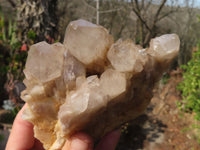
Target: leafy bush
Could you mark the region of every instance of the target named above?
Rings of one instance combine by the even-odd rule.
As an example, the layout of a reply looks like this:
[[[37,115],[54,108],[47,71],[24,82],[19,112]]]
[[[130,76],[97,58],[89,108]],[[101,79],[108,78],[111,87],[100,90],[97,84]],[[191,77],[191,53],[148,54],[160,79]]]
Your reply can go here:
[[[13,21],[9,16],[7,20],[3,19],[5,18],[3,13],[0,9],[0,50],[1,48],[0,55],[0,77],[3,76],[5,76],[7,73],[8,72],[15,76],[13,77],[18,80],[22,79],[23,77],[21,74],[23,68],[25,63],[26,59],[27,52],[21,52],[20,49],[22,45],[17,38],[16,23],[16,21]]]
[[[31,29],[28,33],[27,37],[32,40],[35,40],[36,36],[36,33],[32,30]]]
[[[183,80],[176,88],[182,92],[182,97],[183,99],[181,103],[179,103],[179,107],[183,108],[186,111],[192,112],[192,111],[196,113],[195,118],[195,119],[200,120],[200,45],[198,45],[198,48],[196,52],[194,52],[192,59],[189,61],[187,65],[184,65],[180,67],[184,70],[183,75]]]
[[[4,17],[3,13],[0,8],[0,97],[1,95],[0,101],[1,99],[0,104],[2,104],[2,100],[7,99],[10,94],[9,91],[12,84],[11,83],[17,80],[20,81],[24,78],[23,72],[22,71],[24,67],[26,59],[27,53],[27,51],[21,51],[21,46],[23,45],[19,41],[17,37],[17,30],[16,21],[12,20],[11,17]]]

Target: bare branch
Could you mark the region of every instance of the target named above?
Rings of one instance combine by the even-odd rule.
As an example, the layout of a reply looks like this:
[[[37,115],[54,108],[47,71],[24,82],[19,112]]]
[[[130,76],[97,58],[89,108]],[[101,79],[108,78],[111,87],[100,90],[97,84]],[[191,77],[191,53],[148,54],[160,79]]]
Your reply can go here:
[[[147,10],[150,6],[152,2],[152,0],[149,0],[149,1],[145,8],[143,9]]]
[[[151,30],[149,26],[147,25],[146,21],[143,20],[143,19],[137,11],[133,8],[134,9],[132,9],[135,14],[136,14],[140,21],[144,24],[147,29],[151,32]]]
[[[151,33],[151,30],[149,26],[148,26],[146,22],[142,17],[139,11],[134,7],[134,3],[133,0],[131,0],[133,6],[132,9],[135,14],[136,14],[140,21],[144,24],[148,31],[149,30]],[[134,1],[136,2],[138,0]],[[136,7],[137,7],[137,6],[136,5]]]
[[[14,9],[16,6],[15,2],[12,0],[8,0],[8,1],[11,5]]]
[[[173,10],[172,10],[166,13],[158,18],[157,21],[159,21],[168,16],[172,14],[173,13],[177,12],[177,9]]]
[[[136,7],[138,12],[140,12],[140,9],[139,5],[138,0],[135,0]]]
[[[84,0],[81,1],[86,5],[86,6],[95,10],[96,12],[96,8],[90,5]]]
[[[141,8],[144,8],[144,0],[142,0],[141,3]]]
[[[114,9],[102,11],[99,11],[99,13],[109,13],[121,10],[123,8],[117,8],[119,9]]]
[[[164,6],[167,0],[163,0],[160,5],[154,17],[154,19],[151,29],[154,29],[156,25],[157,21],[158,23],[158,18],[160,14],[160,13]]]
[[[161,3],[159,8],[158,9],[156,14],[154,18],[154,22],[157,22],[157,20],[161,11],[165,4],[167,0],[163,0],[162,3]]]

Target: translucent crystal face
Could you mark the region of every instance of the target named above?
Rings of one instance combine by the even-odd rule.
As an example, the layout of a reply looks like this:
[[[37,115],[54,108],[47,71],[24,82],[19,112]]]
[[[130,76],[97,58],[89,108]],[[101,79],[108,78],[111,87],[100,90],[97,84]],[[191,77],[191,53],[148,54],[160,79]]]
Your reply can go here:
[[[142,71],[142,70],[147,58],[146,59],[145,51],[141,52],[143,48],[139,46],[134,44],[131,40],[123,41],[119,40],[119,41],[112,45],[107,54],[107,56],[112,65],[116,70],[124,72],[138,72]]]
[[[86,75],[86,71],[84,65],[70,54],[68,51],[65,51],[64,56],[64,60],[63,73],[63,77],[65,84],[71,86],[75,86],[72,84],[75,84],[75,81],[78,76],[84,76]]]
[[[110,97],[108,98],[114,98],[120,95],[126,91],[127,86],[127,82],[125,74],[117,71],[116,70],[108,69],[101,75],[100,82],[100,84],[101,88],[105,94],[106,95]]]
[[[63,61],[64,57],[63,56],[64,50],[65,50],[63,45],[59,43],[58,43],[51,45],[45,42],[40,42],[31,46],[28,56],[25,68],[26,72],[25,75],[28,76],[28,74],[35,78],[39,81],[43,83],[50,81],[61,76]]]
[[[25,81],[26,89],[22,94],[22,98],[29,104],[25,110],[22,117],[31,122],[34,126],[34,136],[42,142],[45,149],[54,150],[61,149],[67,139],[73,134],[80,131],[85,132],[97,140],[112,130],[117,128],[122,124],[135,118],[143,113],[149,102],[153,94],[152,90],[155,83],[162,75],[178,52],[180,42],[177,35],[173,34],[161,36],[151,40],[150,48],[144,49],[140,46],[136,45],[130,40],[123,41],[119,39],[114,45],[111,37],[106,29],[101,26],[93,24],[84,20],[78,20],[70,23],[67,28],[63,46],[61,43],[49,44],[42,42],[32,45],[29,51],[27,60],[24,72],[26,77]]]
[[[107,30],[101,26],[96,25],[81,19],[76,21],[72,21],[67,28],[65,36],[64,43],[65,47],[70,51],[70,53],[83,63],[86,65],[88,65],[95,62],[96,63],[104,63],[105,56],[108,49],[112,43],[112,39]]]
[[[149,50],[151,54],[159,59],[170,58],[176,55],[176,54],[179,50],[180,46],[180,42],[179,37],[175,34],[166,34],[151,40],[150,45],[150,46]]]

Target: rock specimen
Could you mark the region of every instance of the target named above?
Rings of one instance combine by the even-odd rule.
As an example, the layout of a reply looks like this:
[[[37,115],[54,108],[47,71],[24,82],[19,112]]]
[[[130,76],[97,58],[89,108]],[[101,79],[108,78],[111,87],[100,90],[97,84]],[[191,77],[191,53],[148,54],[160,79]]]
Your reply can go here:
[[[43,144],[45,149],[52,150],[60,150],[68,137],[77,132],[82,131],[87,133],[92,136],[96,141],[107,133],[118,127],[122,124],[135,118],[143,113],[149,103],[152,96],[152,90],[155,83],[161,77],[163,72],[168,68],[170,63],[177,54],[179,50],[180,41],[177,35],[173,34],[164,35],[151,40],[149,48],[144,49],[140,46],[136,45],[130,40],[123,41],[119,40],[114,44],[111,36],[106,29],[102,27],[83,20],[78,20],[70,23],[66,31],[64,43],[47,44],[46,42],[41,42],[31,46],[28,56],[24,72],[26,77],[25,81],[26,89],[22,94],[22,99],[29,104],[22,117],[34,124],[34,134]]]

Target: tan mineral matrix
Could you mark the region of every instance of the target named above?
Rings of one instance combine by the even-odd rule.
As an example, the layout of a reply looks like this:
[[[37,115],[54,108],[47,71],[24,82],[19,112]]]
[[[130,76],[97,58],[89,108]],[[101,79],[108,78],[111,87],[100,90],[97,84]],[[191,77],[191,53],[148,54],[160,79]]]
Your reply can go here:
[[[26,90],[22,92],[22,98],[28,105],[23,114],[23,119],[30,121],[34,126],[34,136],[42,142],[45,149],[50,150],[60,150],[67,139],[73,134],[80,131],[86,132],[96,140],[97,140],[109,132],[119,127],[126,122],[132,120],[144,112],[152,97],[152,90],[155,84],[160,78],[163,72],[167,70],[171,62],[178,54],[180,42],[177,34],[169,34],[154,38],[150,43],[150,47],[145,49],[129,40],[113,42],[113,38],[105,28],[80,19],[72,22],[67,27],[64,40],[64,44],[59,43],[51,44],[42,42],[32,45],[28,53],[28,56],[24,72],[26,77],[24,81],[26,86]]]

